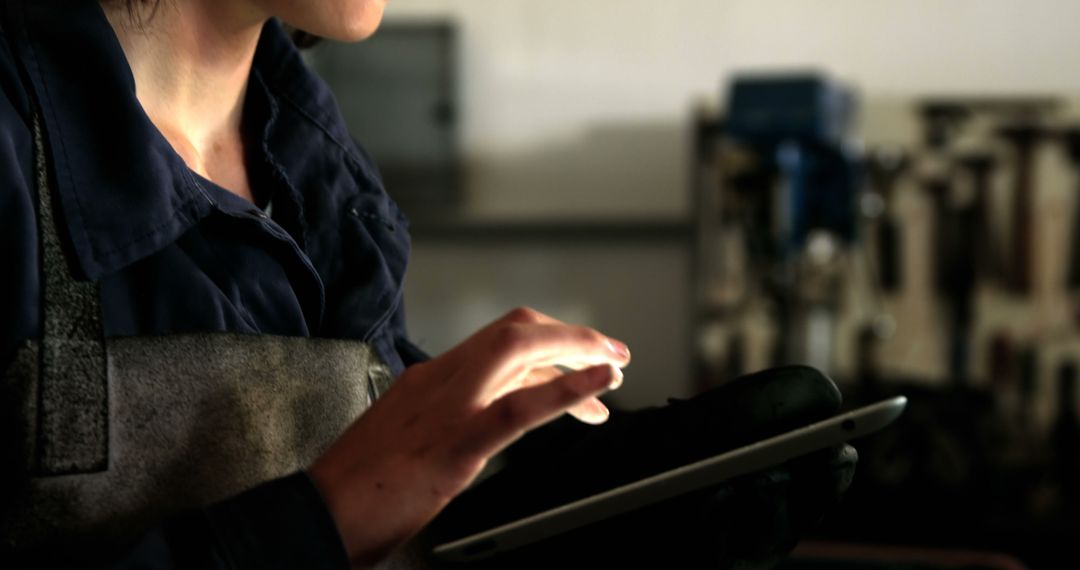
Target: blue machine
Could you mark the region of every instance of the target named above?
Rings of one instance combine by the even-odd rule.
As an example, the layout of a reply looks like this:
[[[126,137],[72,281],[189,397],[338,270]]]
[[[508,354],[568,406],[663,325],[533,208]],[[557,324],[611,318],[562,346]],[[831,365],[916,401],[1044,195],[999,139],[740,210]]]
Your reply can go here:
[[[744,76],[736,78],[730,87],[728,111],[723,131],[727,138],[752,152],[758,159],[749,187],[735,184],[736,191],[745,194],[756,222],[747,227],[765,265],[763,286],[774,303],[776,328],[780,333],[773,348],[773,364],[805,363],[827,370],[831,364],[836,312],[840,303],[837,273],[820,256],[814,263],[814,248],[808,246],[810,235],[820,233],[840,245],[850,245],[857,238],[857,201],[862,178],[861,157],[849,139],[856,113],[856,99],[851,91],[819,75]]]
[[[802,249],[809,233],[817,229],[828,230],[843,242],[852,242],[856,236],[856,200],[862,177],[859,157],[848,140],[856,115],[856,99],[852,91],[824,77],[812,74],[797,75],[745,76],[736,78],[730,87],[726,131],[731,138],[751,148],[783,176],[787,190],[783,227],[780,236],[789,254]]]

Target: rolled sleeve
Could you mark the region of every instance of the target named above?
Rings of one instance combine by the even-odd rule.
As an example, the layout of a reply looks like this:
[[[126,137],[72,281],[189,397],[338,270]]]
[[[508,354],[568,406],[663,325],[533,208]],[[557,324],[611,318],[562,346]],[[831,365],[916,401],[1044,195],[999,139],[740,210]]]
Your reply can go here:
[[[141,542],[112,567],[127,569],[142,568],[151,569],[202,568],[235,570],[248,569],[290,569],[337,570],[349,568],[347,553],[333,520],[318,490],[305,472],[298,472],[289,476],[271,481],[203,509],[182,514],[170,519],[144,536]]]

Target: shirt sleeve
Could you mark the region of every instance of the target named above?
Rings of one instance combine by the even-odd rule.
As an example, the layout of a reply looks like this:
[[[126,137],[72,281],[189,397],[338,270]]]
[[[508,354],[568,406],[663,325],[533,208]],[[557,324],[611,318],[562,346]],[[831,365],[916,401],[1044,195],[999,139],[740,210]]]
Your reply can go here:
[[[316,487],[304,471],[269,482],[203,509],[188,512],[171,518],[145,534],[137,544],[111,567],[117,569],[141,569],[166,570],[185,568],[197,568],[238,570],[251,568],[270,569],[306,568],[316,570],[349,568],[346,551],[331,517]]]
[[[396,348],[406,367],[425,362],[432,358],[429,354],[406,337],[402,336],[397,339]]]
[[[431,360],[431,355],[410,340],[405,321],[405,316],[404,303],[402,302],[398,307],[390,322],[391,333],[393,340],[394,348],[406,368],[413,365]]]

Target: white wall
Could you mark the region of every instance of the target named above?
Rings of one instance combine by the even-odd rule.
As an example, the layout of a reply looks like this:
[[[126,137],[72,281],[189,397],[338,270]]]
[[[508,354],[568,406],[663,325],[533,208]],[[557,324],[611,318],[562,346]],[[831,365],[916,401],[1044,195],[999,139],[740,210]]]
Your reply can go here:
[[[928,92],[1080,92],[1080,3],[1067,0],[391,0],[387,20],[438,16],[456,19],[464,31],[466,143],[477,152],[500,152],[576,132],[590,124],[655,118],[682,119],[692,94],[713,94],[727,72],[745,68],[818,66],[854,81],[873,94],[920,94]]]
[[[663,403],[668,396],[687,394],[689,373],[688,307],[684,301],[687,284],[688,257],[685,251],[664,244],[592,244],[530,245],[498,243],[495,239],[483,245],[421,243],[414,252],[407,292],[409,324],[413,340],[429,352],[440,353],[507,310],[525,304],[569,322],[589,324],[630,345],[634,360],[626,372],[626,383],[610,396],[616,405],[629,408]]]
[[[463,132],[471,163],[468,214],[480,217],[595,215],[623,217],[676,216],[685,211],[685,140],[680,129],[695,98],[716,99],[725,76],[740,69],[819,67],[858,85],[869,98],[891,98],[930,93],[1051,93],[1080,91],[1080,1],[1059,0],[391,0],[387,10],[387,21],[439,17],[457,20],[463,32]],[[629,146],[601,135],[615,127],[654,133],[666,125],[669,133],[660,139],[628,136]],[[567,181],[555,174],[548,180],[529,171],[548,163],[564,164],[586,182]]]
[[[387,21],[450,17],[462,30],[462,113],[468,182],[465,215],[476,218],[675,218],[686,214],[687,125],[693,103],[703,99],[717,103],[727,76],[741,70],[817,68],[858,86],[866,108],[862,134],[867,141],[911,142],[917,131],[909,113],[910,98],[932,94],[1080,94],[1080,1],[1062,0],[390,0]],[[518,303],[538,304],[567,319],[583,314],[592,325],[609,327],[615,317],[626,335],[644,339],[648,372],[685,369],[667,345],[650,345],[650,323],[618,316],[623,309],[583,310],[582,301],[598,294],[584,285],[570,291],[512,286],[511,280],[475,282],[456,296],[466,301],[480,292],[492,297],[487,313],[465,319],[470,325]],[[447,298],[427,284],[446,276],[445,251],[421,242],[413,269],[411,325],[439,345],[456,324],[435,317]],[[932,350],[939,342],[914,343],[892,356],[898,366],[914,373],[928,372],[904,364],[939,362]],[[652,289],[650,301],[679,315],[687,283],[675,279],[664,290]],[[496,264],[514,272],[508,257],[480,249],[455,254],[473,268]],[[665,394],[682,392],[665,383],[630,398],[631,403],[656,402]],[[604,253],[592,252],[597,263],[579,262],[578,268],[603,267]],[[645,257],[637,270],[643,280],[652,272]],[[920,339],[929,321],[906,332]],[[1051,205],[1055,211],[1071,211],[1062,204]]]

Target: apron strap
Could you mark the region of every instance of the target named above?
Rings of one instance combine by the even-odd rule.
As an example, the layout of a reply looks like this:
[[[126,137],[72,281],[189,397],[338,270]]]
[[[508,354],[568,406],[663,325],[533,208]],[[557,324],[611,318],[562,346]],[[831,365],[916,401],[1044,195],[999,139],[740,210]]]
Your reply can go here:
[[[39,218],[38,222],[43,271],[41,300],[43,311],[36,455],[35,467],[38,475],[58,475],[104,471],[108,468],[109,425],[107,366],[98,285],[91,281],[78,281],[71,275],[59,233],[50,186],[43,130],[37,108],[33,113],[34,164]]]

